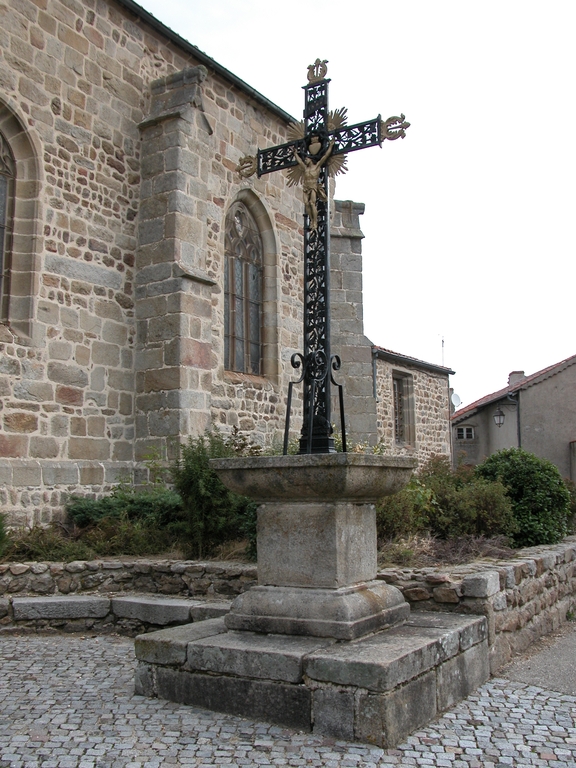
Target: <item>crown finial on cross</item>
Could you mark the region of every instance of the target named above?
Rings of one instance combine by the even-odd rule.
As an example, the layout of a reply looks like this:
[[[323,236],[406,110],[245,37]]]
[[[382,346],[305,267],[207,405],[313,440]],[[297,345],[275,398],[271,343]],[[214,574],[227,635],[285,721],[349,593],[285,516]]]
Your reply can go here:
[[[308,66],[308,71],[307,78],[310,84],[322,81],[326,77],[327,71],[327,66],[328,61],[326,60],[321,61],[318,57],[314,63],[314,64]]]

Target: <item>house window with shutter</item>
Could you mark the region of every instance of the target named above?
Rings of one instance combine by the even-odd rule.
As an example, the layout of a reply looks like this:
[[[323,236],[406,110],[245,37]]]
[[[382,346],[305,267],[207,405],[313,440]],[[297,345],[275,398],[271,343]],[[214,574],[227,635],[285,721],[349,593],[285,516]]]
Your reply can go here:
[[[400,446],[415,446],[415,419],[414,412],[413,379],[411,375],[400,372],[393,372],[392,378],[393,390],[394,432],[394,439],[396,444]]]

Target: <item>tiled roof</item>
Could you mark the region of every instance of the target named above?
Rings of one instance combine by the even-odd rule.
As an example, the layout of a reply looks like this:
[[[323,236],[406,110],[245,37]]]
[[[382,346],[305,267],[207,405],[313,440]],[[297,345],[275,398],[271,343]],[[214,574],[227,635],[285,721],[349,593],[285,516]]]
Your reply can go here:
[[[545,368],[495,392],[485,396],[470,404],[458,410],[452,415],[451,419],[453,423],[457,423],[465,418],[470,416],[485,406],[503,399],[508,395],[528,388],[553,375],[576,363],[576,354],[564,360]]]
[[[376,356],[392,358],[400,364],[412,365],[429,370],[436,371],[448,375],[452,375],[456,372],[447,367],[431,363],[409,356],[375,345],[372,346],[373,352]]]

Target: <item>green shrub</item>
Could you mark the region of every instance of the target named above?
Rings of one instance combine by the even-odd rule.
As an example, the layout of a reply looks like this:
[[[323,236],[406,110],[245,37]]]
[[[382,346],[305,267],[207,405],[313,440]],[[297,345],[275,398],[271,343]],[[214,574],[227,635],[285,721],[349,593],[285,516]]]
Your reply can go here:
[[[475,476],[472,468],[463,466],[453,471],[447,456],[433,456],[423,466],[420,471],[401,492],[382,501],[376,510],[379,537],[409,536],[426,532],[444,539],[468,536],[478,537],[511,536],[516,529],[511,503],[506,494],[506,489],[499,481],[491,482]]]
[[[255,551],[255,531],[256,503],[230,491],[225,487],[209,464],[210,459],[231,457],[239,455],[252,455],[259,452],[259,447],[251,443],[236,430],[228,438],[215,431],[209,431],[203,436],[189,439],[180,449],[180,456],[171,469],[174,486],[180,495],[187,515],[192,549],[196,557],[200,558],[209,554],[219,545],[225,542],[249,536],[251,540],[251,550]]]
[[[433,501],[433,493],[425,487],[418,477],[413,476],[405,487],[400,492],[382,499],[376,508],[377,516],[377,531],[379,540],[410,536],[425,530],[427,521],[429,508]]]
[[[46,526],[35,525],[31,528],[18,529],[14,531],[10,544],[3,552],[3,559],[13,561],[46,561],[69,562],[76,560],[92,559],[96,554],[93,549],[83,542],[71,536],[67,531],[57,524]]]
[[[517,525],[517,529],[513,537],[514,545],[518,547],[557,543],[567,534],[570,514],[570,495],[556,466],[549,461],[538,457],[520,448],[503,449],[492,455],[476,468],[477,476],[491,481],[500,480],[506,489]]]
[[[81,528],[94,524],[105,518],[125,518],[132,521],[137,521],[160,528],[181,527],[185,520],[182,500],[178,493],[164,486],[151,486],[141,489],[121,484],[108,496],[99,499],[71,496],[66,505],[66,510],[71,520]]]

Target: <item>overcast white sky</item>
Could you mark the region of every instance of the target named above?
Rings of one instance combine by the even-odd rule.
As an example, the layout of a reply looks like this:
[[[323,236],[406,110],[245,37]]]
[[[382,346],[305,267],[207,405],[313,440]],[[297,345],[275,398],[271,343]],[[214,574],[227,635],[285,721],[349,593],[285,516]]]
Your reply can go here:
[[[338,179],[336,197],[366,203],[363,219],[365,332],[375,344],[454,369],[452,383],[464,405],[506,385],[509,371],[524,370],[529,374],[576,353],[574,299],[576,147],[576,2],[569,0],[367,0],[361,3],[319,0],[139,0],[148,11],[295,117],[301,120],[307,66],[317,58],[329,60],[330,108],[347,106],[349,123],[404,113],[411,124],[407,138],[349,155],[349,174]]]

